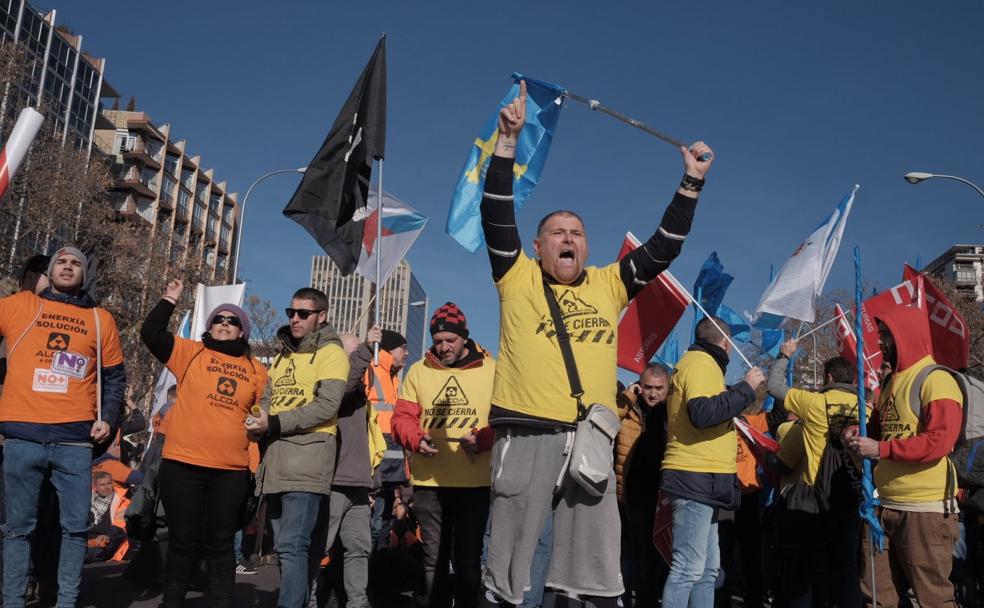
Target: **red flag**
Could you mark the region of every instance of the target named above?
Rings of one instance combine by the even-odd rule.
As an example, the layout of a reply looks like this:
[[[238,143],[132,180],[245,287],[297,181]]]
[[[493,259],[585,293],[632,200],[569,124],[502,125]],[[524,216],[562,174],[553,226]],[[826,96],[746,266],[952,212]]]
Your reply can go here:
[[[657,506],[655,513],[652,534],[652,541],[657,551],[668,566],[672,564],[672,500],[661,491],[658,493]]]
[[[618,324],[618,366],[640,374],[668,336],[684,313],[691,300],[686,291],[668,271],[664,271],[648,284],[630,303]],[[638,241],[630,231],[624,239],[619,259],[640,245]]]
[[[838,346],[841,356],[855,366],[857,362],[857,344],[853,329],[840,305],[835,303],[834,311],[837,319],[836,326]],[[878,390],[880,384],[876,372],[881,366],[882,355],[877,345],[877,332],[874,342],[866,340],[864,346],[866,358],[865,365],[865,385],[872,390]]]
[[[905,264],[903,277],[906,282],[914,282],[921,277],[925,291],[926,310],[928,314],[933,351],[933,356],[937,363],[959,370],[968,367],[970,340],[966,322],[964,318],[929,277]]]

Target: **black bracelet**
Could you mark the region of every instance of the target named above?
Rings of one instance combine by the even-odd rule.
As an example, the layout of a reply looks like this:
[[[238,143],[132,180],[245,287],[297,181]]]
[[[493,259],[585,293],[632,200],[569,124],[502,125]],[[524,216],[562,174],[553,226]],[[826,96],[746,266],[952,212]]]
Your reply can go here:
[[[781,359],[790,359],[790,357],[784,353],[782,352],[781,352],[777,355],[776,359],[777,361]]]
[[[679,186],[685,190],[696,192],[700,192],[705,184],[705,179],[697,178],[685,173]]]

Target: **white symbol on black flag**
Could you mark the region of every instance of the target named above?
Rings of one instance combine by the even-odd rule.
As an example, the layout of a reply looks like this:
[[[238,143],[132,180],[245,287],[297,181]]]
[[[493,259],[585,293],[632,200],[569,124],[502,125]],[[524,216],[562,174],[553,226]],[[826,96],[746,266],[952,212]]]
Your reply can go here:
[[[283,212],[306,229],[332,259],[343,275],[348,275],[355,269],[360,256],[373,160],[383,159],[385,150],[386,98],[385,38],[381,38],[370,60],[340,112],[320,149],[308,166],[303,179]]]

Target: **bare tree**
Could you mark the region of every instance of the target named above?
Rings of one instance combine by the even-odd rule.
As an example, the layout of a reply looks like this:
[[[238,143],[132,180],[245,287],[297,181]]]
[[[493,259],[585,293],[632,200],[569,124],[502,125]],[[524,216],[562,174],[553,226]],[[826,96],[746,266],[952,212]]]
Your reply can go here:
[[[245,302],[245,310],[249,317],[251,326],[251,345],[253,354],[259,358],[272,357],[280,351],[277,341],[277,332],[280,326],[277,313],[269,300],[262,299],[255,295],[250,295]]]

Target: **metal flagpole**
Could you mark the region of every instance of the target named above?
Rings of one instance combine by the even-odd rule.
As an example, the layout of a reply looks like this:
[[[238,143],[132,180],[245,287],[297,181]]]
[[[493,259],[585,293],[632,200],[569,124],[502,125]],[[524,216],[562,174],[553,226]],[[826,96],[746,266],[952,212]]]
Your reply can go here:
[[[665,142],[675,146],[688,148],[687,144],[676,138],[665,133],[656,130],[650,127],[641,121],[624,115],[603,105],[597,100],[585,98],[567,91],[563,94],[569,98],[585,105],[594,111],[599,111],[608,115],[620,121],[643,131]],[[711,153],[706,153],[701,156],[700,160],[705,162],[711,159]]]
[[[843,317],[846,321],[847,312],[846,311],[841,315],[836,315],[829,320],[821,324],[814,327],[809,331],[799,336],[795,339],[800,340],[809,336],[826,326],[837,321]]]
[[[382,287],[381,272],[382,246],[383,190],[383,169],[384,161],[381,157],[378,161],[378,171],[379,169],[377,196],[377,221],[376,228],[377,232],[375,245],[376,261],[376,292],[374,297],[376,301],[374,313],[375,325],[380,326],[382,300],[379,296]],[[378,365],[379,361],[379,351],[380,345],[378,342],[374,344],[374,364]]]
[[[678,286],[687,296],[696,307],[697,307],[704,317],[708,319],[715,328],[724,336],[726,340],[733,348],[748,367],[750,368],[754,367],[737,345],[732,339],[728,333],[725,333],[715,320],[713,316],[709,315],[705,309],[698,300],[693,297],[682,284]]]

